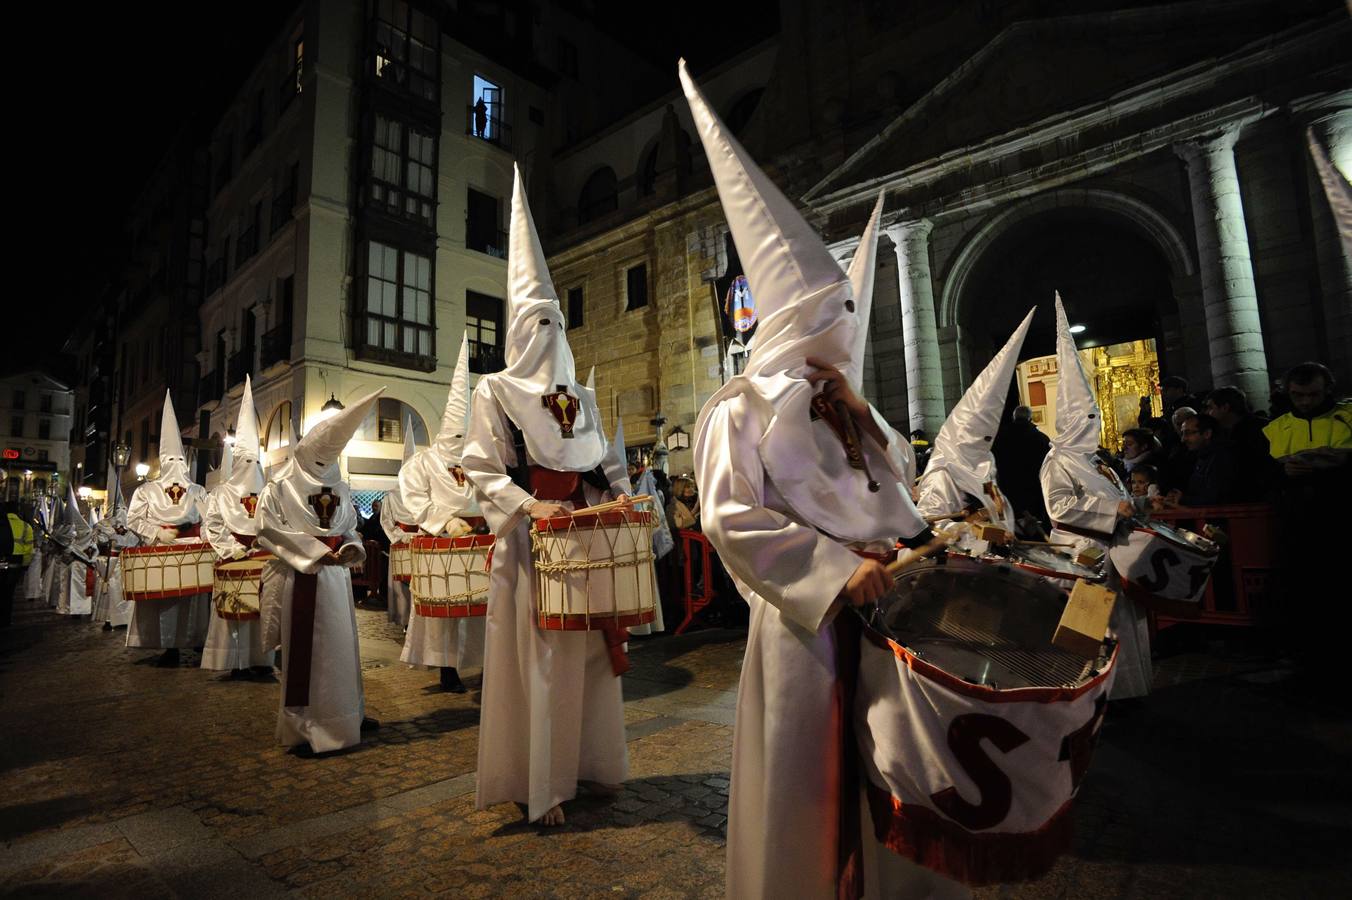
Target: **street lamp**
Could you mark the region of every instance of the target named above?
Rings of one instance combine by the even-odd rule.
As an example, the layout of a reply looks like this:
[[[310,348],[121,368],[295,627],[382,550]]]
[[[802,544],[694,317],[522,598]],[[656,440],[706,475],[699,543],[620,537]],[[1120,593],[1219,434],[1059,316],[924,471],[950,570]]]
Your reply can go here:
[[[112,512],[116,513],[118,509],[118,502],[121,496],[120,486],[123,471],[130,461],[131,448],[126,444],[118,441],[113,448],[113,459],[115,470],[116,485],[109,485],[108,489],[113,492],[113,499]]]
[[[668,449],[662,438],[662,427],[667,420],[659,410],[650,422],[655,428],[656,439],[653,449],[652,465],[663,472],[667,471],[669,455]]]
[[[690,435],[679,425],[672,429],[668,436],[668,445],[672,451],[677,451],[688,450],[690,447]]]
[[[135,472],[139,481],[144,482],[148,475],[150,468],[148,464],[144,462],[136,463]]]

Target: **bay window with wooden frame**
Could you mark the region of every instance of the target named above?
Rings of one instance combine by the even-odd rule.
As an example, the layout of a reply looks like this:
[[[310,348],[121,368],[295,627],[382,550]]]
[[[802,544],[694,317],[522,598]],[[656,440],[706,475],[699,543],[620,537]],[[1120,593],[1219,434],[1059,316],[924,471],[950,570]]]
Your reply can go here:
[[[358,357],[422,371],[435,370],[435,334],[432,256],[396,247],[375,239],[367,239],[359,257],[359,295],[354,336]]]

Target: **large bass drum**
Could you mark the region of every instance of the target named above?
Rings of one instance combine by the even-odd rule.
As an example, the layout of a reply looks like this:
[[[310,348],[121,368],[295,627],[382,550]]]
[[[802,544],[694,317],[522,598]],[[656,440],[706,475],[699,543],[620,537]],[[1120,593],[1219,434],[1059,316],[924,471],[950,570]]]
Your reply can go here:
[[[898,575],[893,592],[873,611],[863,630],[853,715],[875,834],[890,849],[944,875],[975,885],[1038,878],[1070,846],[1070,803],[1086,771],[1114,672],[1115,648],[1107,641],[1095,659],[1085,660],[1050,643],[1068,597],[1064,588],[1014,566],[951,556],[914,565]]]

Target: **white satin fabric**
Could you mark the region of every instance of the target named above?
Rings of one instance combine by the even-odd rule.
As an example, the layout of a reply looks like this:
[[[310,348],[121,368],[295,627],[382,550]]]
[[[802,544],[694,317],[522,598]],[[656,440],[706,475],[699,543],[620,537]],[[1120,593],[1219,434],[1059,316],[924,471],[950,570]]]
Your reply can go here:
[[[161,527],[200,523],[205,512],[207,497],[205,489],[186,478],[186,469],[180,470],[174,458],[162,457],[161,464],[168,480],[158,479],[141,484],[133,493],[127,513],[127,527],[147,545],[160,543]],[[127,647],[148,649],[195,648],[203,645],[212,614],[209,591],[187,597],[163,600],[143,600],[133,602],[126,643]],[[186,537],[173,540],[174,544],[198,543],[205,538]],[[183,490],[179,495],[175,486]]]
[[[265,484],[260,465],[253,463],[213,490],[210,494],[204,524],[204,532],[219,560],[243,559],[247,554],[247,549],[234,535],[256,535],[258,526],[256,515],[250,517],[248,508],[243,501],[251,494],[258,494]],[[214,671],[223,671],[273,665],[275,657],[274,647],[264,645],[264,631],[260,600],[260,618],[248,620],[225,619],[213,611],[202,655],[201,668]]]
[[[738,695],[729,807],[727,897],[835,897],[839,814],[843,791],[859,787],[840,785],[838,727],[843,715],[837,681],[834,621],[840,592],[861,561],[853,550],[888,552],[898,534],[890,524],[881,524],[867,540],[846,543],[834,540],[800,517],[762,465],[756,445],[772,414],[753,392],[741,392],[705,409],[695,446],[705,531],[752,610]],[[889,446],[875,449],[879,456],[894,456],[907,440],[882,424]],[[924,527],[907,499],[911,535]],[[891,892],[890,883],[880,896],[905,896]]]
[[[281,684],[276,738],[285,747],[308,743],[315,752],[326,752],[360,744],[360,728],[364,713],[364,696],[350,572],[346,567],[319,563],[331,551],[318,537],[341,535],[343,546],[356,546],[364,561],[363,543],[356,531],[357,517],[346,482],[330,487],[338,502],[330,525],[324,528],[306,499],[324,486],[301,467],[289,465],[264,488],[258,503],[259,545],[279,557],[264,580],[276,592],[280,602],[280,642],[283,649]],[[292,662],[288,651],[296,572],[317,576],[309,698],[308,706],[285,707],[287,672]]]
[[[628,777],[621,681],[612,671],[604,637],[600,632],[555,632],[538,629],[528,520],[523,511],[534,499],[511,481],[505,471],[518,462],[508,432],[507,417],[484,378],[477,387],[462,466],[480,493],[482,511],[496,537],[492,563],[485,649],[476,800],[478,809],[509,800],[526,805],[531,822],[558,804],[575,796],[579,779],[618,784]],[[625,472],[608,459],[607,475],[616,494],[628,484]],[[603,495],[587,486],[587,501],[598,502]],[[527,462],[536,462],[527,445]]]

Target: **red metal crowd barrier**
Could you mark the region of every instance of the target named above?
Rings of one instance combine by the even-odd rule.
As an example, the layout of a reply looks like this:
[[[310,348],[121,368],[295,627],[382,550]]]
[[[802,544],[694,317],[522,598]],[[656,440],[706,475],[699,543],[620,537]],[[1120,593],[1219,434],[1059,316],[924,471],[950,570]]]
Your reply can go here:
[[[677,533],[682,543],[683,569],[683,596],[685,611],[683,620],[673,633],[681,634],[693,623],[694,617],[712,602],[717,596],[714,584],[712,563],[714,551],[706,537],[698,531],[679,529]]]
[[[1276,588],[1277,536],[1275,512],[1268,504],[1239,504],[1179,509],[1155,513],[1151,516],[1201,534],[1205,525],[1217,526],[1228,538],[1214,569],[1197,616],[1188,619],[1152,614],[1151,618],[1155,631],[1185,622],[1236,625],[1254,625],[1255,610],[1261,608]]]

